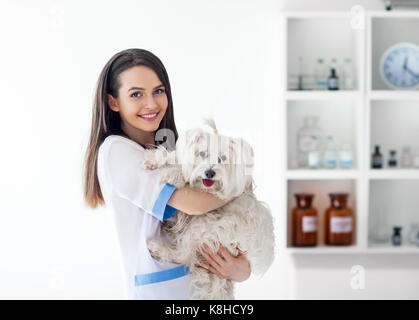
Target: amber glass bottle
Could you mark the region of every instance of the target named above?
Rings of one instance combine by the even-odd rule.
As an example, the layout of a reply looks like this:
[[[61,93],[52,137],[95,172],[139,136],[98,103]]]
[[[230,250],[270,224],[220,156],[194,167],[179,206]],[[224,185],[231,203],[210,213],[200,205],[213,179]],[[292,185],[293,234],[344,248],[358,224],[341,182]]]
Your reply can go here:
[[[292,235],[292,242],[293,246],[317,246],[317,210],[312,207],[312,203],[314,196],[313,194],[295,194],[297,205],[292,211],[292,226],[293,230]]]
[[[325,215],[325,237],[326,235],[325,243],[328,245],[351,245],[353,240],[354,220],[353,214],[351,209],[346,207],[347,203],[348,193],[331,193],[329,195],[331,202],[331,206],[326,210]]]

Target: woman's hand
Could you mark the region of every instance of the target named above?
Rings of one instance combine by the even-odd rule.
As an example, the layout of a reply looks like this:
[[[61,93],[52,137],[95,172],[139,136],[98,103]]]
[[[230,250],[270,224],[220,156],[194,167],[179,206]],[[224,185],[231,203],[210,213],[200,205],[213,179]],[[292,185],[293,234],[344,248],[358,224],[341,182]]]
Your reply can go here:
[[[239,282],[246,280],[250,277],[251,270],[249,261],[247,260],[246,253],[242,253],[239,248],[239,255],[235,256],[231,255],[229,251],[224,247],[220,244],[219,248],[218,253],[215,253],[204,243],[202,253],[204,257],[210,264],[200,264],[196,266],[205,268],[222,278],[224,278]]]

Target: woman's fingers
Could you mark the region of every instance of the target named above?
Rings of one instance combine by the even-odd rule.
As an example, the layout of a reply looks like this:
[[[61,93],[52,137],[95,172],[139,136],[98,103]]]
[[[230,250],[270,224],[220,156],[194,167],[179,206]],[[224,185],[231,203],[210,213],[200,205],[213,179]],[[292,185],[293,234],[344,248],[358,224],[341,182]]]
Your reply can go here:
[[[230,262],[233,258],[233,257],[230,253],[225,247],[220,244],[220,247],[218,253],[228,262]]]
[[[238,250],[240,254],[247,254],[247,251],[242,251],[239,247],[239,245],[236,246],[236,247]]]
[[[223,278],[222,274],[216,269],[212,266],[207,264],[196,264],[196,266],[204,268],[215,274],[221,278]]]
[[[218,269],[218,268],[222,268],[224,261],[218,254],[212,252],[210,248],[204,244],[204,248],[202,251],[202,253],[205,258],[210,264]]]

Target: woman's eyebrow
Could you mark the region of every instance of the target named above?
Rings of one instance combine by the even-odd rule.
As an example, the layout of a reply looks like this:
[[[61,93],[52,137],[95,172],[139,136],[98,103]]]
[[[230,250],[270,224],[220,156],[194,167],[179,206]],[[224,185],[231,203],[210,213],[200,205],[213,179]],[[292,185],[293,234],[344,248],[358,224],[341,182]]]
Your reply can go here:
[[[128,92],[132,90],[145,90],[144,88],[138,87],[131,87],[128,91]],[[165,85],[161,84],[152,89],[154,90],[160,87],[162,87]]]

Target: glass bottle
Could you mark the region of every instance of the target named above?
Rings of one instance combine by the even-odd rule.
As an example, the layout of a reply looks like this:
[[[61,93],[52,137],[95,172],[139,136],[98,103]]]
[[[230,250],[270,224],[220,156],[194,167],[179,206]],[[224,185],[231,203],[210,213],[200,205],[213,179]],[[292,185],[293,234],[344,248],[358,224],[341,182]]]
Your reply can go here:
[[[389,152],[390,154],[388,162],[388,167],[393,168],[397,167],[397,161],[396,154],[396,150],[390,150]]]
[[[324,58],[318,58],[317,61],[315,70],[316,88],[318,90],[326,90],[327,88],[327,79],[328,77],[327,68],[324,62]]]
[[[331,204],[329,208],[325,211],[325,243],[328,245],[351,245],[353,240],[354,220],[353,214],[351,209],[347,207],[347,199],[349,195],[346,193],[330,193],[329,196],[331,200]]]
[[[311,136],[312,145],[315,146],[313,149],[308,152],[308,167],[311,169],[316,169],[320,168],[321,164],[320,159],[320,146],[318,141],[318,137],[314,135]]]
[[[353,154],[351,146],[352,145],[348,143],[344,143],[346,144],[343,144],[340,151],[339,152],[339,167],[343,169],[348,169],[353,167]]]
[[[297,205],[292,211],[292,223],[293,227],[292,240],[292,246],[317,246],[317,210],[312,207],[312,203],[314,196],[313,194],[302,194],[295,194]]]
[[[355,89],[355,78],[354,71],[351,58],[345,58],[343,68],[343,89],[347,90],[351,90]]]
[[[372,160],[371,167],[375,169],[377,169],[382,168],[383,164],[383,157],[381,153],[380,152],[380,146],[378,145],[375,146],[375,151],[372,155]]]
[[[336,58],[331,58],[331,62],[329,67],[329,71],[331,74],[331,69],[334,69],[337,76],[341,76],[342,74],[341,69],[338,63],[338,59]]]
[[[408,235],[408,239],[410,244],[417,244],[418,240],[419,228],[419,223],[412,223],[410,226],[409,234]]]
[[[304,124],[302,128],[298,130],[297,135],[297,159],[299,168],[309,168],[309,154],[311,151],[312,162],[319,162],[317,161],[313,161],[316,157],[316,152],[319,152],[321,143],[322,131],[318,126],[318,118],[315,116],[304,116]]]
[[[401,157],[401,166],[404,168],[410,168],[412,164],[411,154],[410,147],[406,147],[408,146],[404,147],[403,146]]]
[[[390,229],[388,223],[388,215],[387,208],[384,204],[379,204],[377,208],[369,214],[369,239],[374,243],[387,243],[390,241],[391,237]]]
[[[328,135],[326,138],[325,151],[324,149],[323,160],[323,164],[324,168],[330,169],[332,168],[336,168],[337,164],[337,149],[332,135]]]
[[[412,160],[413,164],[412,162],[414,168],[419,168],[419,148],[417,148],[416,147],[415,152],[413,156],[413,162]]]
[[[331,72],[329,77],[328,78],[328,90],[339,90],[339,79],[336,73],[336,69],[332,68],[331,67]]]
[[[303,57],[299,56],[298,61],[298,76],[297,74],[298,80],[298,90],[304,90],[303,75]]]
[[[393,229],[392,242],[394,246],[400,246],[402,243],[402,238],[401,233],[402,227],[398,226],[394,226]]]

